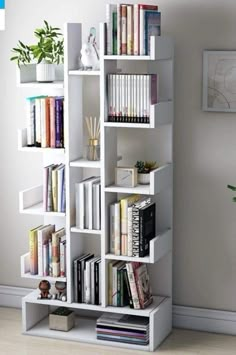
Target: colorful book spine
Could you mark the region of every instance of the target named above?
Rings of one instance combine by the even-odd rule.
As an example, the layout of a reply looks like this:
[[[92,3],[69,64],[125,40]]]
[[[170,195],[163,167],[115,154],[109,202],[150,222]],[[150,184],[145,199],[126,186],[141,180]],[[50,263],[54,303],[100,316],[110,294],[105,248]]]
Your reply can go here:
[[[49,253],[48,251],[49,257],[49,276],[51,277],[53,276],[52,261],[52,241],[50,238],[48,243],[49,245]]]
[[[56,135],[55,128],[56,130],[55,121],[55,99],[56,98],[52,97],[48,100],[50,100],[50,146],[51,148],[55,148],[56,146],[56,138],[55,140]]]
[[[113,55],[117,55],[117,12],[114,11],[112,15],[112,53]]]
[[[133,55],[133,5],[127,5],[127,55]]]
[[[132,297],[134,309],[140,309],[140,305],[137,288],[135,280],[134,271],[134,269],[140,265],[140,263],[127,263],[126,266],[128,279],[130,287],[130,290]]]
[[[47,148],[50,147],[50,98],[48,97],[46,98],[45,99],[45,131],[45,145]]]
[[[55,98],[55,121],[56,131],[55,144],[56,148],[62,148],[63,146],[62,142],[63,122],[63,103],[62,98]]]
[[[60,241],[60,277],[65,277],[66,275],[66,242],[64,241]]]
[[[37,228],[36,228],[29,231],[29,245],[30,263],[30,273],[31,275],[35,275],[38,274],[38,247],[37,232]]]
[[[126,55],[127,53],[127,5],[123,5],[122,3],[121,8],[121,53],[122,55]]]
[[[44,241],[46,242],[43,245],[43,276],[48,276],[49,274],[49,248],[48,241]]]
[[[114,211],[115,213],[115,247],[115,255],[120,255],[121,253],[121,241],[120,224],[120,203],[118,202],[119,203],[115,203]]]
[[[152,5],[146,5],[140,4],[139,7],[139,55],[144,55],[146,54],[145,47],[145,11],[148,10],[158,11],[158,6]]]
[[[121,5],[119,4],[117,4],[117,55],[121,55],[122,54],[121,45]]]

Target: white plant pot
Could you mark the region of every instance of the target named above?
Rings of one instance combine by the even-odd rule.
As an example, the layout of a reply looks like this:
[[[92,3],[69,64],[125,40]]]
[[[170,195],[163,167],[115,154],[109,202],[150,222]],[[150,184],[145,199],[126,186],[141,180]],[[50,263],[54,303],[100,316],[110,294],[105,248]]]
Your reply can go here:
[[[41,63],[36,65],[36,80],[39,82],[53,82],[55,79],[55,65],[53,64],[45,63]]]
[[[138,183],[142,185],[146,185],[150,184],[150,173],[138,173]]]

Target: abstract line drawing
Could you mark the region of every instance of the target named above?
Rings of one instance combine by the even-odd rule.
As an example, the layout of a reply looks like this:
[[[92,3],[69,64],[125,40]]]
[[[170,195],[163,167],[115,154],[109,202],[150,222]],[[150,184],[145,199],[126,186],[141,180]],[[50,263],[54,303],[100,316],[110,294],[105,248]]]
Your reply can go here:
[[[203,110],[210,111],[232,112],[236,112],[236,51],[204,51],[203,56]]]

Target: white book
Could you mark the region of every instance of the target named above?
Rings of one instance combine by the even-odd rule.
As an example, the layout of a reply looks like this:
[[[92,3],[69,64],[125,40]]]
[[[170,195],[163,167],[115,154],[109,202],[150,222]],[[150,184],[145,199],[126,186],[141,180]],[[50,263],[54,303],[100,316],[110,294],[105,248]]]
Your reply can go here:
[[[127,76],[127,103],[128,113],[128,117],[131,117],[131,108],[130,104],[131,100],[131,79],[130,77],[132,76],[128,75]]]
[[[137,86],[137,117],[141,118],[139,117],[141,117],[140,112],[140,77],[138,74],[136,78]]]
[[[121,255],[121,240],[120,223],[120,203],[118,202],[114,204],[115,222],[115,255]]]
[[[54,164],[52,164],[48,166],[48,172],[47,189],[47,211],[49,212],[53,211],[52,196],[52,171],[54,167]],[[46,194],[46,191],[45,192]]]
[[[139,55],[139,6],[138,4],[134,4],[133,14],[134,22],[134,27],[133,31],[134,35],[133,34],[134,42],[134,55]]]
[[[120,75],[118,74],[116,74],[116,116],[120,116],[120,111],[119,113],[120,109]]]
[[[124,75],[120,74],[119,75],[119,116],[122,117],[122,76]]]
[[[60,277],[65,277],[66,275],[66,242],[65,240],[61,240],[60,243]]]
[[[145,31],[145,10],[142,8],[140,8],[139,11],[139,54],[141,55],[145,55],[145,41],[144,43],[145,37],[144,39]]]
[[[41,146],[42,148],[46,148],[47,144],[46,146],[46,102],[45,98],[41,98],[40,100],[41,110]]]
[[[107,32],[107,53],[108,55],[112,55],[113,53],[113,13],[117,11],[116,10],[117,6],[114,4],[106,4],[106,14]]]
[[[133,78],[133,116],[136,117],[137,117],[137,75],[134,75]]]
[[[113,100],[112,98],[113,104],[113,116],[116,116],[116,76],[114,73],[112,76],[112,94]]]
[[[121,53],[121,5],[119,4],[117,4],[117,55],[120,55]]]
[[[92,177],[92,178],[87,180],[84,182],[85,186],[85,228],[88,229],[93,229],[93,184],[99,181],[100,181],[100,177]]]
[[[144,116],[143,112],[143,97],[144,93],[143,88],[143,75],[140,75],[140,117],[144,118],[142,117]]]
[[[49,246],[48,242],[45,242],[43,245],[43,276],[48,276],[49,274]]]
[[[57,171],[57,177],[58,181],[57,184],[57,210],[58,212],[62,212],[62,201],[63,183],[65,170],[65,166],[63,164]]]
[[[127,255],[131,257],[132,257],[132,247],[133,249],[132,242],[132,236],[133,232],[132,227],[132,206],[129,206],[128,209],[128,253]]]
[[[41,146],[41,107],[40,98],[37,98],[35,101],[35,121],[36,139],[36,144],[37,146]]]
[[[75,199],[76,217],[76,226],[80,229],[85,229],[85,182],[89,179],[93,178],[92,176],[91,178],[85,179],[79,183],[76,183],[75,186]]]
[[[119,76],[121,77],[121,116],[124,117],[125,115],[125,80],[124,82],[125,76],[123,75]]]
[[[133,55],[133,5],[127,5],[127,55]]]
[[[143,89],[144,87],[143,94],[143,111],[145,119],[145,123],[146,123],[147,111],[147,75],[143,75]]]
[[[99,180],[98,182],[94,183],[93,186],[93,229],[98,230],[102,229],[101,228],[101,189],[101,184]]]
[[[109,116],[112,116],[113,114],[113,103],[112,98],[113,100],[112,91],[112,76],[110,73],[108,76],[108,112]]]
[[[35,99],[33,98],[27,98],[26,105],[26,113],[27,131],[27,145],[29,146],[33,146],[34,144],[34,125],[35,107]]]
[[[37,234],[38,240],[38,274],[39,276],[43,276],[44,265],[43,260],[43,245],[48,242],[51,237],[52,233],[55,232],[55,225],[48,225],[38,230]]]
[[[113,255],[115,252],[115,204],[111,204],[110,207],[110,251]]]
[[[146,91],[147,97],[146,95],[147,109],[147,117],[150,117],[150,100],[151,102],[150,97],[150,75],[147,75],[146,78],[147,79],[146,86]]]
[[[91,264],[94,260],[94,258],[92,258],[85,263],[84,276],[85,294],[85,300],[84,298],[85,303],[90,304],[91,302]]]

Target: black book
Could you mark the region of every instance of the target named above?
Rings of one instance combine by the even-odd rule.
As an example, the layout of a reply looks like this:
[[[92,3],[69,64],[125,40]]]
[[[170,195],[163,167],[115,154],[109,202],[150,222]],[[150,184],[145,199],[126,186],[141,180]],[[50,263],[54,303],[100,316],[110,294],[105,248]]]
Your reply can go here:
[[[88,254],[83,257],[83,258],[78,261],[78,269],[79,273],[78,278],[78,301],[79,303],[83,303],[85,301],[84,288],[84,269],[86,261],[87,261],[94,257],[94,254]]]
[[[134,308],[133,303],[133,301],[131,291],[129,282],[128,277],[127,270],[125,267],[124,274],[124,280],[125,282],[128,295],[128,299],[130,308]]]
[[[99,278],[99,269],[101,266],[101,259],[97,261],[96,261],[94,265],[94,279],[95,285],[94,289],[95,293],[95,305],[99,305],[99,286],[100,288],[99,281],[100,281]]]
[[[155,206],[156,208],[155,202],[151,204],[140,208],[139,213],[139,256],[142,257],[149,255],[150,247],[150,240],[154,238],[155,236],[155,232],[156,210]]]

